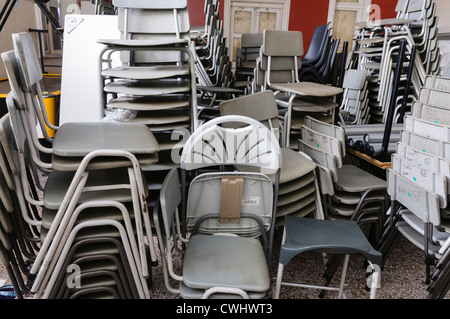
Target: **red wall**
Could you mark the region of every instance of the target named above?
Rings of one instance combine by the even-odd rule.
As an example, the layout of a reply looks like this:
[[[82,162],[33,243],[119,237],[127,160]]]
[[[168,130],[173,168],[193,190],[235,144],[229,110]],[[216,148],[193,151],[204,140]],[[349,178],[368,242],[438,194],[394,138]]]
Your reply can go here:
[[[372,4],[375,5],[379,5],[381,9],[381,19],[391,18],[395,18],[396,16],[395,8],[397,4],[397,1],[389,0],[372,0]]]
[[[308,0],[291,0],[290,16],[289,23],[289,30],[296,31],[300,31],[303,33],[304,47],[304,51],[306,52],[312,37],[314,31],[316,27],[327,23],[328,10],[329,0],[316,0],[312,1]],[[192,26],[203,26],[205,21],[204,8],[204,0],[189,0],[188,5],[190,17],[190,22]],[[372,0],[372,4],[376,4],[380,6],[381,10],[381,18],[392,18],[396,16],[395,9],[397,1],[393,0]],[[219,13],[223,20],[224,5],[224,1],[220,1]]]
[[[296,31],[301,31],[303,35],[304,51],[306,53],[314,31],[316,27],[327,23],[329,0],[316,0],[312,1],[308,0],[291,0],[290,16],[289,25],[289,30]]]

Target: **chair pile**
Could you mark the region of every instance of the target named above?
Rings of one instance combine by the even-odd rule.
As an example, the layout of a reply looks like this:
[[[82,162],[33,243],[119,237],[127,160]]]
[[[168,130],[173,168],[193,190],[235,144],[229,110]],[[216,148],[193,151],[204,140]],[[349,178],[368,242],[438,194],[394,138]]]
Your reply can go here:
[[[244,90],[234,86],[235,81],[235,77],[232,71],[232,63],[229,57],[228,50],[226,46],[226,40],[223,35],[223,22],[219,13],[219,2],[215,0],[205,0],[205,31],[202,36],[193,38],[195,45],[190,49],[194,52],[197,81],[197,90],[200,95],[198,100],[199,108],[199,118],[207,120],[218,116],[218,104],[222,101],[244,94]]]
[[[343,83],[343,88],[344,92],[340,107],[339,113],[341,117],[341,122],[343,125],[364,124],[368,123],[370,118],[368,103],[369,103],[367,86],[368,82],[365,70],[350,69],[346,71]]]
[[[386,182],[354,165],[350,164],[344,164],[343,159],[346,155],[344,131],[342,127],[337,126],[319,121],[307,115],[302,130],[302,138],[298,140],[299,150],[308,156],[318,165],[320,174],[320,189],[323,196],[324,210],[326,219],[351,219],[361,225],[368,224],[372,225],[372,244],[376,243],[381,234],[386,206]]]
[[[430,283],[431,266],[434,260],[439,260],[447,254],[449,238],[449,228],[448,223],[450,216],[448,212],[450,142],[448,134],[450,126],[447,104],[449,93],[449,78],[427,76],[423,87],[420,92],[420,99],[413,102],[411,115],[405,116],[405,121],[400,140],[392,157],[392,167],[388,172],[388,191],[392,202],[385,234],[380,242],[380,250],[387,252],[383,259],[386,259],[400,234],[423,250],[426,258],[426,282]],[[448,274],[442,274],[441,263],[433,277],[435,281],[430,288],[430,297],[440,298],[445,295],[441,289],[448,291]],[[445,263],[447,256],[442,262]]]
[[[264,30],[263,37],[263,44],[256,72],[260,73],[255,76],[256,81],[261,81],[263,84],[262,90],[270,89],[274,92],[280,112],[280,117],[283,123],[282,146],[294,148],[298,147],[296,141],[301,134],[301,129],[305,115],[310,115],[323,121],[331,123],[334,119],[334,113],[338,110],[338,105],[335,101],[336,95],[342,93],[342,89],[324,84],[306,81],[300,82],[298,75],[301,68],[301,57],[303,54],[303,37],[301,32],[297,31],[288,31]],[[295,140],[295,144],[290,142]]]
[[[387,108],[390,104],[393,94],[397,99],[397,105],[404,99],[409,108],[411,103],[418,95],[419,90],[423,85],[426,74],[437,75],[439,71],[439,62],[440,56],[437,44],[437,19],[435,15],[436,5],[432,0],[399,0],[396,7],[397,17],[393,19],[376,20],[357,24],[360,29],[355,50],[359,68],[367,70],[369,83],[368,90],[369,92],[372,122],[384,123],[386,119]],[[395,82],[395,71],[397,64],[401,64],[403,60],[399,82]],[[406,49],[403,56],[399,53],[402,40],[406,43]]]
[[[29,291],[36,298],[150,298],[147,279],[151,277],[151,265],[157,261],[146,200],[148,193],[146,182],[142,174],[141,165],[152,165],[158,161],[159,144],[146,125],[137,123],[119,123],[103,121],[92,123],[66,123],[59,127],[48,123],[40,87],[41,72],[32,39],[28,33],[13,34],[14,51],[2,53],[11,90],[7,97],[8,112],[2,119],[2,145],[7,155],[14,183],[15,195],[19,204],[15,213],[23,218],[22,222],[39,229],[38,236],[26,236],[40,246],[27,275],[31,286]],[[38,133],[47,138],[50,146],[40,144]],[[45,162],[39,158],[40,153],[51,155],[51,161]],[[54,137],[50,139],[45,123],[55,131]],[[47,177],[44,186],[40,173],[46,171]]]
[[[132,2],[116,0],[112,2],[118,11],[118,28],[121,34],[121,39],[115,40],[101,39],[97,41],[105,46],[100,55],[103,62],[101,73],[103,83],[105,118],[114,120],[143,123],[151,129],[161,146],[159,163],[146,169],[152,171],[169,169],[178,164],[173,162],[171,152],[174,147],[180,149],[181,145],[178,140],[171,138],[173,131],[185,130],[192,132],[197,124],[197,113],[196,82],[194,57],[190,49],[191,37],[187,1],[154,1],[147,3],[143,1]],[[111,61],[116,53],[120,62],[115,65]]]
[[[332,77],[338,49],[339,49],[340,40],[332,38],[331,33],[331,29],[329,24],[327,24],[316,27],[308,50],[302,60],[302,66],[299,72],[299,80],[325,84],[332,83]]]
[[[244,88],[244,94],[252,93],[253,89],[254,78],[255,74],[256,62],[259,56],[261,47],[263,43],[263,33],[246,33],[242,34],[241,43],[241,47],[237,49],[235,78],[236,80],[234,86],[238,88],[240,87]]]

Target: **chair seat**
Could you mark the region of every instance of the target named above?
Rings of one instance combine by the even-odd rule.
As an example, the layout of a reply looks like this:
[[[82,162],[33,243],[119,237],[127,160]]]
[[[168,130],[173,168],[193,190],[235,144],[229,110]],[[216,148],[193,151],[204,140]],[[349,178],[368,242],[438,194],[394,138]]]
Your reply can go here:
[[[130,161],[125,158],[115,158],[113,159],[109,157],[97,157],[92,159],[86,167],[87,170],[92,170],[113,168],[128,167],[130,166]],[[51,161],[52,159],[52,169],[60,171],[76,171],[79,167],[84,157],[80,156],[76,157],[60,156],[52,154]],[[135,155],[138,162],[141,166],[146,165],[151,165],[159,162],[159,156],[158,152],[153,154],[146,155]]]
[[[102,71],[102,76],[106,76],[118,78],[134,79],[141,80],[146,80],[188,75],[191,73],[188,65],[180,66],[169,65],[167,66],[133,67],[119,67],[107,69]]]
[[[239,288],[245,291],[264,292],[268,290],[270,286],[270,280],[267,262],[263,249],[259,241],[255,239],[223,235],[195,235],[191,237],[185,253],[183,265],[183,274],[184,282],[188,287],[196,289],[207,289],[213,287],[230,287]]]
[[[121,80],[117,81],[107,84],[104,88],[105,92],[111,93],[124,94],[146,96],[169,94],[187,92],[191,90],[189,80],[184,79],[178,80],[174,80],[166,79],[164,80],[147,80],[143,81],[129,80]]]
[[[309,96],[303,97],[298,97],[292,101],[292,108],[294,111],[309,112],[326,112],[335,109],[338,105],[338,104],[328,99],[322,98],[313,98]],[[282,107],[289,107],[289,96],[280,97],[278,95],[276,99],[278,105]]]
[[[396,226],[400,233],[404,236],[412,243],[423,251],[425,251],[424,242],[424,238],[422,234],[421,234],[415,229],[406,222],[404,221],[399,221],[396,225]],[[438,259],[440,259],[442,255],[439,252],[440,246],[433,245],[432,243],[429,243],[428,248],[428,254],[433,255]]]
[[[339,94],[343,92],[341,88],[310,82],[298,82],[296,83],[273,83],[270,85],[272,89],[295,94],[306,96],[331,96]]]
[[[366,21],[356,23],[356,26],[360,28],[372,28],[375,26],[399,25],[409,24],[410,23],[415,22],[418,20],[416,19],[408,19],[388,18],[390,19],[373,20],[375,21],[365,22]]]
[[[370,188],[379,187],[386,187],[386,181],[383,180],[354,165],[344,165],[337,169],[337,176],[339,177],[336,183],[336,189],[343,190],[349,192],[361,192],[365,191]]]
[[[73,157],[80,156],[84,156],[93,151],[101,149],[113,149],[128,151],[134,154],[152,154],[159,151],[159,146],[152,132],[144,125],[119,122],[105,122],[86,122],[80,123],[71,122],[61,125],[55,135],[53,146],[54,154],[61,156],[69,156]]]
[[[173,37],[165,37],[167,38],[153,39],[134,39],[130,40],[114,39],[101,39],[97,40],[97,43],[113,47],[142,47],[161,46],[184,45],[189,45],[189,39],[177,39]]]
[[[291,258],[303,252],[309,251],[344,254],[361,254],[374,264],[381,265],[381,253],[373,249],[373,248],[356,222],[352,221],[330,220],[322,220],[307,218],[299,218],[287,215],[285,218],[286,236],[286,243],[280,247],[280,263],[287,265]]]

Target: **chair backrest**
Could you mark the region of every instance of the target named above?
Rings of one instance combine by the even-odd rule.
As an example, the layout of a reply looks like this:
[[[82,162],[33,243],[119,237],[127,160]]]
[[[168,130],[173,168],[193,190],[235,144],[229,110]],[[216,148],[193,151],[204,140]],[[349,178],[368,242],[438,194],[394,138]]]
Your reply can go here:
[[[304,59],[312,63],[317,61],[320,57],[323,52],[323,49],[329,35],[329,26],[330,25],[326,24],[322,25],[316,27],[313,34],[312,38],[307,51],[304,57]]]
[[[343,165],[343,158],[341,150],[342,150],[342,144],[339,139],[330,136],[316,131],[304,125],[301,128],[301,134],[303,142],[309,146],[316,149],[334,156],[337,166],[340,167]]]
[[[401,132],[400,141],[411,146],[412,147],[422,151],[423,152],[432,154],[439,157],[450,158],[450,143],[445,142],[440,140],[434,139],[416,134],[412,132],[405,130]]]
[[[35,118],[37,118],[41,133],[51,143],[52,139],[47,132],[46,125],[53,130],[57,130],[58,128],[54,123],[50,123],[47,112],[43,94],[40,84],[42,77],[42,73],[34,44],[29,33],[25,32],[12,34],[15,54],[18,61],[17,65],[20,65],[20,69],[16,77],[20,82],[20,87],[24,94],[28,109],[35,113]]]
[[[450,178],[450,163],[449,159],[441,157],[428,153],[426,153],[402,142],[398,142],[397,145],[396,153],[407,161],[411,161],[416,165],[428,170],[441,173]]]
[[[21,67],[23,72],[24,85],[23,89],[31,93],[31,87],[42,79],[42,72],[35,48],[30,34],[26,32],[18,33],[12,35],[13,39],[14,48]]]
[[[435,139],[441,140],[446,142],[450,142],[450,126],[444,125],[439,124],[439,120],[432,121],[428,121],[418,118],[407,115],[404,118],[404,126],[406,130],[413,132],[417,134],[421,135]]]
[[[337,171],[338,167],[335,157],[332,154],[324,152],[308,145],[303,140],[299,139],[298,142],[298,151],[304,153],[311,158],[311,160],[319,165],[328,169],[331,175],[333,183],[334,181],[335,183],[338,179]]]
[[[408,179],[413,183],[419,185],[428,191],[436,193],[439,197],[440,205],[443,209],[447,206],[447,178],[442,174],[433,172],[415,164],[413,161],[409,161],[394,153],[391,157],[392,170],[404,177]]]
[[[15,99],[18,103],[17,106],[22,109],[26,108],[25,107],[25,98],[23,93],[21,89],[21,82],[23,87],[24,83],[23,74],[20,69],[20,66],[16,58],[15,51],[11,50],[6,52],[1,53],[2,59],[4,63],[9,85],[10,85],[11,91]]]
[[[449,91],[430,89],[426,88],[422,88],[420,91],[418,101],[422,102],[427,104],[440,106],[443,107],[449,107],[450,93]]]
[[[444,125],[450,125],[450,109],[446,108],[447,107],[432,105],[428,104],[417,101],[413,101],[411,108],[411,116],[420,119],[427,121],[430,121]]]
[[[235,172],[237,173],[205,173],[195,178],[190,185],[187,203],[186,226],[188,231],[210,234],[227,232],[249,237],[258,237],[263,231],[268,231],[272,223],[273,213],[273,185],[268,176],[258,173]],[[259,220],[255,219],[249,216],[257,216]],[[207,217],[207,221],[202,221]]]
[[[175,215],[177,212],[178,207],[181,203],[182,199],[181,188],[178,170],[176,169],[171,169],[166,176],[161,186],[160,194],[159,198],[161,207],[163,221],[163,225],[165,232],[165,237],[170,237],[171,232],[173,224],[175,220]]]
[[[345,157],[346,152],[345,143],[345,132],[343,127],[323,122],[310,116],[305,116],[304,121],[304,125],[313,130],[321,133],[328,136],[338,139],[340,143],[342,156]]]
[[[156,1],[125,1],[119,0],[114,2],[118,10],[118,28],[123,39],[169,39],[184,39],[188,44],[190,40],[190,26],[188,9],[186,0]],[[132,59],[134,63],[145,63],[167,61],[176,62],[179,57],[180,53],[167,51],[161,52],[155,52],[135,51]],[[130,60],[129,53],[121,52],[121,60],[127,62]]]
[[[299,31],[288,31],[268,30],[264,30],[263,35],[263,42],[262,51],[264,55],[269,56],[292,57],[299,57],[303,56],[304,52],[303,47],[303,34]]]
[[[437,194],[427,190],[416,183],[413,183],[408,179],[396,172],[388,168],[387,173],[387,190],[392,200],[395,200],[403,205],[414,214],[422,218],[424,222],[430,222],[438,226],[441,222],[439,198]]]
[[[221,116],[205,123],[196,129],[186,142],[184,146],[181,158],[180,167],[186,170],[193,170],[198,168],[225,165],[245,165],[253,167],[258,167],[267,174],[272,174],[278,172],[281,164],[281,153],[278,140],[273,133],[261,123],[248,117],[240,116]],[[247,126],[236,128],[227,128],[219,126],[228,122],[243,123]]]
[[[221,102],[219,106],[221,116],[230,115],[238,115],[250,117],[264,124],[275,133],[276,138],[279,138],[279,134],[280,124],[278,118],[278,110],[274,94],[271,90],[264,91],[249,95],[228,100]],[[226,123],[223,127],[233,127],[233,123]]]
[[[434,76],[428,75],[425,80],[424,87],[430,89],[434,89],[444,91],[450,91],[450,78],[446,77]]]

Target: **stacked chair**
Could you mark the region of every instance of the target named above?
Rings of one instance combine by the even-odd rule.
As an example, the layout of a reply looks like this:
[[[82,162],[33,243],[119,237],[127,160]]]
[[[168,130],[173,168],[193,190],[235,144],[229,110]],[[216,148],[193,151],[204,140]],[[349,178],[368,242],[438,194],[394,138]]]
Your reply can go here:
[[[15,293],[17,299],[23,299],[25,294],[29,294],[29,279],[31,278],[29,268],[35,259],[40,247],[40,232],[39,225],[41,221],[41,217],[36,210],[26,207],[21,195],[20,184],[17,180],[17,176],[18,168],[17,163],[12,156],[13,152],[10,148],[11,128],[7,114],[0,119],[1,163],[1,181],[2,186],[0,196],[1,200],[0,221],[0,259],[7,272]]]
[[[104,121],[93,123],[67,123],[55,128],[56,132],[46,152],[51,155],[51,161],[42,168],[48,176],[44,185],[40,185],[41,162],[35,161],[41,151],[34,142],[37,128],[36,117],[43,121],[45,105],[40,103],[40,99],[34,99],[41,72],[32,40],[28,33],[13,34],[14,51],[2,53],[11,89],[7,99],[8,112],[2,122],[7,136],[2,141],[4,148],[10,151],[8,159],[13,170],[16,193],[23,222],[39,228],[39,250],[28,273],[31,284],[30,292],[37,298],[150,298],[147,279],[151,279],[151,268],[157,261],[147,203],[148,189],[140,165],[154,165],[158,160],[159,145],[152,132],[143,123],[119,123]],[[32,218],[27,209],[33,205],[40,215]],[[73,279],[73,285],[67,285],[66,275]],[[72,266],[70,275],[64,266],[68,264]],[[33,190],[43,189],[41,195]],[[42,124],[40,133],[46,129]]]
[[[202,120],[208,120],[218,116],[218,104],[222,101],[241,95],[248,93],[251,88],[251,84],[247,81],[240,81],[237,83],[236,78],[232,70],[232,65],[226,45],[226,40],[223,35],[222,21],[219,12],[219,2],[206,0],[205,5],[206,20],[205,23],[206,36],[202,38],[199,44],[197,39],[194,52],[197,80],[197,88],[199,95],[198,103],[199,105],[199,118]]]
[[[405,90],[414,97],[407,100],[408,106],[416,98],[427,74],[437,75],[439,71],[439,49],[437,45],[437,18],[435,14],[436,6],[432,0],[399,0],[396,9],[398,18],[357,23],[360,28],[356,51],[360,66],[368,72],[374,85],[368,87],[373,96],[372,103],[374,110],[372,120],[384,123],[384,106],[388,105],[392,94],[402,97]],[[401,40],[406,42],[406,50],[404,59],[405,69],[409,64],[414,66],[410,73],[403,74],[401,78],[402,83],[400,91],[392,90],[394,80],[394,71],[396,64],[402,61],[399,50]]]
[[[281,147],[282,158],[279,185],[276,220],[276,226],[282,225],[285,215],[289,215],[303,217],[314,213],[323,217],[320,194],[318,188],[318,180],[316,174],[316,166],[311,159],[289,148]],[[263,123],[274,132],[275,136],[279,139],[281,135],[281,129],[279,123],[277,106],[273,92],[270,89],[265,91],[260,92],[230,100],[221,102],[220,107],[221,116],[232,115],[238,115],[250,117]],[[274,176],[269,176],[274,183],[275,181]]]
[[[118,28],[121,34],[121,39],[113,40],[101,39],[97,41],[105,46],[101,53],[102,69],[100,75],[103,82],[105,118],[120,121],[136,122],[146,124],[153,133],[161,146],[159,163],[147,169],[151,171],[168,169],[177,165],[171,158],[171,152],[174,147],[180,149],[181,144],[171,138],[172,133],[186,130],[192,132],[197,124],[197,107],[195,58],[191,50],[191,36],[187,1],[119,1],[112,1],[118,12]],[[115,56],[119,61],[114,64]]]
[[[339,111],[342,125],[365,124],[369,122],[370,117],[368,103],[368,96],[366,71],[364,70],[349,69],[346,72],[343,83],[343,88],[344,92]]]
[[[300,151],[309,156],[319,167],[321,192],[324,197],[324,211],[327,219],[349,219],[357,221],[359,225],[368,224],[372,226],[371,240],[372,244],[376,243],[381,235],[386,207],[386,182],[354,165],[344,163],[345,151],[345,134],[343,128],[338,126],[321,122],[307,115],[302,130],[302,138],[298,142]]]
[[[386,128],[385,124],[376,123],[372,124],[351,124],[342,126],[344,130],[345,134],[346,145],[351,148],[373,157],[376,157],[380,155],[383,147],[382,143],[386,133]],[[401,123],[393,123],[392,127],[390,131],[388,149],[387,148],[388,153],[392,153],[395,151],[396,145],[400,138],[400,134],[403,124]]]
[[[301,127],[305,116],[310,115],[330,123],[334,120],[334,113],[339,106],[335,101],[336,95],[342,93],[342,89],[335,87],[313,82],[300,82],[298,76],[301,64],[301,57],[303,54],[303,40],[302,33],[298,31],[287,31],[265,30],[263,34],[263,43],[260,60],[260,67],[264,74],[264,87],[274,91],[277,103],[280,109],[280,115],[283,119],[283,126],[282,143],[283,147],[291,147],[296,148],[296,143],[291,143],[292,140],[296,141],[300,136]]]
[[[269,270],[276,206],[277,184],[273,185],[267,174],[276,174],[278,181],[281,162],[281,154],[278,141],[270,130],[259,122],[245,116],[222,116],[205,123],[197,129],[185,144],[180,165],[181,172],[175,169],[171,170],[163,184],[160,196],[160,211],[154,211],[154,219],[158,235],[158,241],[161,248],[165,280],[168,290],[179,295],[184,299],[197,298],[231,298],[258,299],[267,297],[270,292],[270,283]],[[172,268],[172,254],[177,253],[178,242],[184,242],[186,248],[182,256],[182,268],[178,271]],[[196,177],[191,181],[188,191],[183,181],[183,173],[197,171]],[[251,171],[233,171],[234,165],[240,165],[256,168],[262,173]],[[172,229],[179,231],[185,226],[189,236],[183,236],[182,232],[174,233]],[[169,277],[176,280],[177,286],[170,285]],[[220,166],[225,167],[231,166],[231,170],[216,170]],[[226,128],[228,122],[240,127]],[[178,211],[180,205],[187,210]]]
[[[243,86],[244,90],[244,94],[252,93],[252,84],[254,81],[255,71],[257,58],[259,57],[261,47],[263,43],[263,33],[246,33],[242,35],[240,52],[239,57],[236,58],[236,69],[235,74],[236,80],[234,86],[238,88]]]
[[[435,260],[439,260],[446,255],[448,249],[449,235],[448,218],[448,194],[450,146],[446,133],[449,128],[447,105],[442,103],[448,101],[449,78],[426,76],[425,85],[421,90],[420,99],[413,103],[411,114],[406,116],[400,140],[392,157],[392,167],[388,172],[388,191],[392,202],[386,227],[385,232],[379,245],[381,250],[385,253],[384,260],[389,255],[397,239],[402,235],[418,247],[423,250],[426,258],[426,283],[430,283],[431,277],[431,266]],[[441,288],[442,280],[442,269],[447,257],[445,257],[433,276],[436,281],[429,287],[430,293],[430,298],[442,298]],[[444,280],[444,290],[448,288],[448,279]],[[441,99],[447,94],[446,100]]]
[[[328,24],[316,27],[309,47],[302,61],[302,67],[299,73],[299,81],[307,81],[325,84],[332,83],[332,76],[340,43],[340,39],[333,39],[331,36],[331,30]]]

